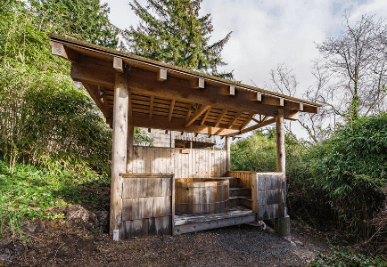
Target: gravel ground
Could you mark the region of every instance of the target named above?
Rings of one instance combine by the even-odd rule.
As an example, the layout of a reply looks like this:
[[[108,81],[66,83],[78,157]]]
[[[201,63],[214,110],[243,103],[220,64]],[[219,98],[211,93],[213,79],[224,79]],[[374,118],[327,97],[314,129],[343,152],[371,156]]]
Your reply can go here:
[[[110,236],[105,233],[93,233],[80,225],[62,220],[45,222],[44,232],[30,235],[29,242],[24,244],[24,250],[20,246],[21,242],[4,238],[0,239],[0,253],[5,251],[12,254],[7,260],[0,260],[0,266],[137,266],[303,266],[307,260],[313,259],[316,251],[327,252],[326,237],[298,226],[292,225],[292,236],[293,244],[277,236],[271,228],[263,230],[259,227],[246,225],[236,226],[177,236],[151,236],[116,242],[112,241]],[[18,251],[12,249],[18,247]]]

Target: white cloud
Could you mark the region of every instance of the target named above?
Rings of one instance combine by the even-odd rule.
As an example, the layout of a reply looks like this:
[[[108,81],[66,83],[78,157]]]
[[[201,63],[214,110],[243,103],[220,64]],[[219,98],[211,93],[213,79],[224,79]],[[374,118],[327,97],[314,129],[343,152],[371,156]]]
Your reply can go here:
[[[245,83],[252,84],[251,79],[258,86],[263,87],[265,83],[270,80],[269,71],[279,63],[285,63],[294,68],[300,84],[297,96],[301,98],[303,93],[313,82],[313,78],[310,72],[311,61],[319,56],[315,43],[321,43],[328,37],[338,36],[342,28],[345,9],[355,19],[360,18],[362,14],[376,15],[377,17],[384,16],[387,10],[387,1],[383,0],[356,1],[344,0],[299,0],[295,1],[283,0],[203,0],[201,14],[212,13],[214,30],[211,41],[216,41],[224,37],[229,31],[233,31],[232,37],[224,49],[222,55],[225,62],[229,63],[224,70],[234,70],[235,78]],[[138,24],[138,20],[128,5],[128,0],[105,0],[101,2],[107,2],[111,8],[110,18],[113,24],[123,28]],[[139,2],[144,5],[147,1],[141,0]]]

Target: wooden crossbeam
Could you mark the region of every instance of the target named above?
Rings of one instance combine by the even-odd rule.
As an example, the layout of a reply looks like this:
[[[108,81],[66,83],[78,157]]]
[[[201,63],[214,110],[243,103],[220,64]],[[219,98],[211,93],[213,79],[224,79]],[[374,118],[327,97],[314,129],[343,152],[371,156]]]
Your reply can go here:
[[[230,124],[229,123],[228,129],[231,129],[234,124],[238,118],[241,114],[241,112],[238,112]]]
[[[211,110],[211,109],[212,108],[208,109],[203,118],[201,122],[201,125],[205,125],[203,124],[205,123],[208,116]]]
[[[136,69],[135,75],[131,76],[127,81],[128,87],[133,93],[140,94],[147,94],[154,95],[155,97],[175,99],[178,101],[196,103],[200,103],[206,105],[210,105],[218,109],[238,110],[244,112],[274,116],[280,104],[280,97],[266,95],[262,96],[262,101],[253,106],[252,102],[257,100],[256,92],[250,92],[244,91],[234,96],[231,102],[228,96],[220,93],[220,90],[211,84],[207,85],[210,90],[206,90],[206,94],[203,94],[202,90],[191,90],[189,96],[182,88],[188,85],[185,81],[180,81],[171,78],[161,83],[146,70]],[[89,65],[73,63],[71,73],[73,80],[85,83],[105,86],[108,88],[114,88],[114,73],[104,68],[96,68],[95,65]],[[288,114],[299,110],[299,103],[288,100],[284,100],[285,115],[285,119],[293,119],[293,114]],[[303,105],[303,112],[317,113],[317,107],[306,104]]]
[[[241,130],[239,134],[243,134],[262,127],[273,123],[276,121],[276,118],[274,118],[264,121],[261,122],[255,125],[245,129]]]
[[[170,109],[169,113],[168,120],[171,121],[174,108],[175,104],[175,99],[173,99],[171,103]]]
[[[241,130],[247,126],[251,121],[254,117],[256,115],[253,113],[251,114],[250,114],[246,120],[246,122],[241,125],[240,130]]]
[[[205,112],[212,107],[210,106],[212,105],[202,105],[200,109],[199,107],[199,111],[198,109],[187,122],[185,126],[186,127],[188,127],[198,118]]]
[[[149,120],[150,119],[152,119],[153,113],[154,98],[154,96],[151,96],[150,103]]]
[[[217,130],[214,134],[214,135],[218,135],[225,129],[221,128]]]
[[[223,109],[223,110],[220,116],[216,122],[215,125],[215,127],[219,127],[218,126],[226,113],[227,113],[227,109]]]

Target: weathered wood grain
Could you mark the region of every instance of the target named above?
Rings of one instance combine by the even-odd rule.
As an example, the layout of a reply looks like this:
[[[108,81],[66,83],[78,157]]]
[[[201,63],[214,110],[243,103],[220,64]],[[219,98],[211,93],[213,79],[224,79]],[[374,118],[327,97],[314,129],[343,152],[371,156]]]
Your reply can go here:
[[[127,150],[128,128],[129,93],[126,82],[127,80],[123,78],[122,74],[117,73],[116,78],[114,94],[114,115],[113,128],[112,163],[111,186],[110,224],[109,231],[112,235],[114,230],[119,230],[121,222],[122,200],[121,201],[122,189],[122,178],[119,173],[125,173],[127,169]]]

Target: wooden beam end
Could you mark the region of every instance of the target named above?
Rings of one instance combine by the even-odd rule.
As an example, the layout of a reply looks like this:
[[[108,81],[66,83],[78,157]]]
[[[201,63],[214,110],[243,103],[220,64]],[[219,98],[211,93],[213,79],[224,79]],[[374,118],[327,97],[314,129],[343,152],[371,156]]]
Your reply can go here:
[[[158,76],[157,80],[159,81],[163,81],[167,80],[167,70],[162,68],[160,68],[158,72]]]
[[[195,79],[192,83],[192,87],[196,89],[201,89],[205,88],[205,82],[203,78],[199,78]]]
[[[229,94],[231,95],[235,95],[235,86],[234,85],[230,85],[229,90]]]
[[[262,94],[258,92],[257,94],[256,92],[256,97],[258,102],[261,102],[262,100]]]
[[[124,73],[122,72],[124,72],[123,65],[123,60],[120,58],[114,57],[113,62],[113,68],[118,72]]]

